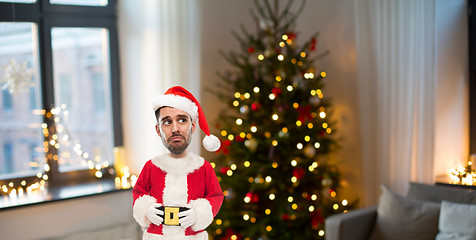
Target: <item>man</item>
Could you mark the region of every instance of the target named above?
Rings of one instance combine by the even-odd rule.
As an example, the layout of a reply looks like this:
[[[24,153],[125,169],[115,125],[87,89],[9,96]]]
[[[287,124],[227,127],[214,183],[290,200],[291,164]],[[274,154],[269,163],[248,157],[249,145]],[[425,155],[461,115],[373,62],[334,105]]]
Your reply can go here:
[[[203,141],[204,147],[210,151],[216,151],[220,146],[220,141],[215,136],[211,135],[207,123],[200,105],[193,95],[183,88],[178,86],[170,88],[165,94],[158,95],[153,103],[157,120],[156,131],[169,153],[153,158],[145,164],[133,189],[133,215],[135,219],[142,227],[147,228],[143,236],[143,240],[160,240],[164,239],[185,240],[208,240],[208,235],[204,228],[209,226],[218,212],[223,200],[223,194],[212,166],[200,156],[187,152],[187,148],[190,142],[198,120],[200,127],[206,135]]]

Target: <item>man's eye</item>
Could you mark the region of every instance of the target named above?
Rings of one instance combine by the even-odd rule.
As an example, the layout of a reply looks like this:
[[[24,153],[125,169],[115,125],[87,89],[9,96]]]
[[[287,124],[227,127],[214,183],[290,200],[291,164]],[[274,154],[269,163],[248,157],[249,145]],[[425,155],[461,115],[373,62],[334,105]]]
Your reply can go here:
[[[181,123],[183,123],[187,122],[187,119],[179,119],[180,124]]]
[[[168,125],[172,123],[171,122],[170,120],[167,120],[163,122],[164,125]]]

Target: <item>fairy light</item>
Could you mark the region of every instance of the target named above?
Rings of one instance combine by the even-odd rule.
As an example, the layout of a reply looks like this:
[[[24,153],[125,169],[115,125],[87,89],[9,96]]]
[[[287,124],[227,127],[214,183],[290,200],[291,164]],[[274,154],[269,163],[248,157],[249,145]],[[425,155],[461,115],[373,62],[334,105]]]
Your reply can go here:
[[[276,97],[274,93],[270,93],[272,94],[268,94],[270,95],[268,96],[270,100],[274,100]]]
[[[246,161],[243,163],[246,168],[250,167],[250,162],[248,161]]]
[[[260,88],[258,87],[254,87],[253,91],[256,93],[259,93],[260,92]]]
[[[312,202],[313,201],[316,201],[317,199],[317,195],[315,194],[314,193],[311,197]]]
[[[279,61],[283,61],[284,60],[284,56],[280,54],[280,55],[277,56],[277,58]]]
[[[299,143],[296,145],[297,149],[301,150],[303,148],[303,144],[301,143]]]
[[[326,117],[326,113],[322,111],[319,113],[320,118],[322,118],[322,119]]]
[[[320,230],[318,233],[319,237],[320,235],[321,237],[325,235],[325,231],[324,230]]]
[[[293,159],[291,162],[291,165],[295,167],[297,165],[297,161]]]
[[[271,200],[275,200],[275,194],[271,193],[270,195],[269,193],[269,199]]]
[[[260,54],[258,56],[258,60],[262,61],[263,59],[264,61],[264,55]]]
[[[274,114],[273,113],[272,118],[274,121],[278,120],[278,118],[279,118],[277,114]]]
[[[289,85],[288,84],[287,89],[289,92],[293,91],[293,86]]]
[[[321,77],[326,77],[327,73],[326,75],[326,72],[322,71],[324,72],[321,72],[320,76],[321,74]]]
[[[243,120],[239,118],[237,119],[236,120],[236,124],[238,125],[242,125],[243,121]]]
[[[253,133],[257,132],[257,127],[256,126],[252,126],[250,129],[252,133],[253,131]]]
[[[239,106],[239,102],[240,101],[236,100],[234,101],[233,102],[233,106],[238,107]]]

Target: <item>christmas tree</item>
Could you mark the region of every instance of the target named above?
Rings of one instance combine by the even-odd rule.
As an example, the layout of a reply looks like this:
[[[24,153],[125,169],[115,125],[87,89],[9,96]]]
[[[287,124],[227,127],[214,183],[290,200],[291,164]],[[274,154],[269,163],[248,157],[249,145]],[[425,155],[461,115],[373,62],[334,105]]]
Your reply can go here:
[[[317,51],[317,33],[312,35],[308,41],[300,45],[297,41],[297,33],[293,30],[295,22],[305,5],[303,0],[295,13],[290,11],[294,0],[289,0],[281,10],[277,0],[272,4],[266,1],[254,1],[256,10],[250,12],[256,24],[257,33],[251,34],[242,26],[242,34],[233,33],[240,44],[240,51],[222,52],[225,59],[233,66],[234,70],[218,74],[223,82],[215,89],[210,89],[220,99],[230,106],[219,114],[217,127],[221,130],[222,146],[214,162],[216,171],[225,195],[223,206],[209,229],[210,235],[215,239],[297,239],[325,239],[324,220],[329,215],[346,211],[352,207],[346,200],[342,200],[337,192],[341,184],[341,175],[335,163],[328,156],[337,149],[335,122],[331,120],[331,104],[324,95],[323,90],[326,73],[315,68],[314,63],[322,54],[312,57]]]

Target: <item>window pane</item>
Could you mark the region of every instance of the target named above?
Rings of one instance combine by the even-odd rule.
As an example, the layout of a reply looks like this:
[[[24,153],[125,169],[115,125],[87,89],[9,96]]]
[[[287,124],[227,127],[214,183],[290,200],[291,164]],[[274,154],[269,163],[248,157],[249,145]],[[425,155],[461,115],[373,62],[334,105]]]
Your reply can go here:
[[[50,3],[53,4],[72,5],[95,6],[105,6],[108,4],[108,0],[50,0]]]
[[[35,0],[0,0],[0,2],[4,2],[17,3],[34,3],[37,1]]]
[[[97,28],[52,28],[53,66],[55,90],[55,105],[62,108],[59,115],[58,134],[60,144],[59,151],[60,172],[97,167],[95,166],[113,165],[113,138],[112,109],[110,87],[110,82],[108,33],[107,29]]]
[[[38,71],[38,61],[37,34],[36,25],[32,23],[8,22],[0,22],[0,87],[1,85],[0,98],[0,179],[16,178],[26,176],[33,176],[38,173],[45,162],[45,154],[42,147],[44,140],[41,125],[43,121],[42,111],[39,109],[42,105],[41,100],[41,90]]]

